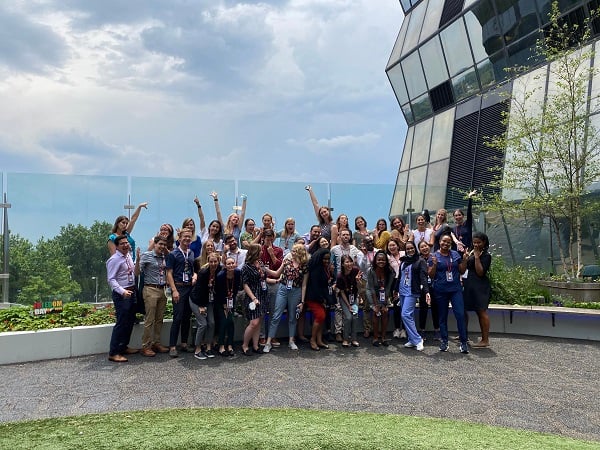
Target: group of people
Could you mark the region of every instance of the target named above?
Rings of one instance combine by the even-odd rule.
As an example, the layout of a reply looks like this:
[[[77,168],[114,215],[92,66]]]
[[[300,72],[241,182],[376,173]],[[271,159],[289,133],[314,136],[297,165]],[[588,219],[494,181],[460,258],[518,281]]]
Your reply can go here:
[[[199,198],[194,199],[198,212],[199,230],[193,217],[185,218],[180,229],[164,223],[143,252],[130,235],[145,203],[139,204],[130,218],[119,216],[107,241],[111,256],[107,261],[107,275],[115,307],[116,321],[111,338],[108,360],[125,363],[128,355],[139,352],[148,358],[164,352],[175,358],[183,351],[192,352],[197,359],[234,355],[234,317],[239,310],[247,320],[241,348],[242,354],[266,353],[282,345],[277,338],[280,321],[287,310],[288,348],[297,352],[299,341],[306,342],[314,352],[329,348],[330,341],[336,340],[344,347],[360,347],[357,337],[361,309],[364,337],[372,337],[372,346],[388,346],[387,332],[389,319],[393,320],[393,338],[407,338],[405,347],[423,351],[428,310],[432,312],[435,340],[439,340],[439,351],[449,351],[448,316],[450,303],[456,320],[460,353],[469,353],[468,311],[476,311],[481,329],[481,340],[470,345],[476,348],[489,347],[489,319],[487,313],[490,289],[487,273],[492,263],[486,234],[472,231],[472,191],[468,197],[467,214],[459,209],[453,212],[454,225],[447,223],[447,210],[439,209],[432,224],[427,210],[417,215],[414,229],[399,216],[391,218],[389,230],[387,219],[379,219],[373,231],[367,228],[367,220],[360,215],[354,219],[354,230],[350,229],[348,215],[342,214],[334,221],[329,208],[320,205],[311,187],[306,186],[318,222],[305,234],[298,233],[292,218],[286,220],[282,229],[276,232],[271,214],[263,214],[260,228],[253,219],[245,218],[247,198],[243,195],[240,213],[233,213],[223,220],[216,191],[211,193],[217,218],[207,225]],[[144,306],[145,316],[141,350],[128,346],[139,304]],[[164,313],[168,300],[174,305],[168,347],[160,342]],[[310,338],[304,335],[306,312],[312,317]],[[190,336],[192,315],[196,325],[195,336]],[[415,320],[415,306],[419,303],[418,326]]]

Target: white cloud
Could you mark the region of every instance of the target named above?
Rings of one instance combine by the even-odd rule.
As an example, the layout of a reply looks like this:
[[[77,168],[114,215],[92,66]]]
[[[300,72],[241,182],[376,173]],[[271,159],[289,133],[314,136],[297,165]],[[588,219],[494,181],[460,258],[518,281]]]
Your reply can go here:
[[[376,143],[380,138],[380,136],[374,133],[367,133],[360,135],[350,135],[336,136],[329,138],[311,138],[301,142],[294,139],[289,139],[288,142],[293,145],[303,146],[315,153],[325,150],[331,150],[343,147],[363,147]]]
[[[326,177],[325,182],[345,177],[348,171],[361,171],[360,160],[345,162],[344,174],[306,169],[305,165],[314,158],[334,158],[335,151],[377,152],[386,163],[374,181],[394,183],[405,124],[383,71],[401,23],[401,8],[395,0],[253,2],[215,1],[97,1],[15,2],[13,11],[0,10],[0,23],[14,30],[30,30],[19,35],[19,45],[34,56],[22,59],[6,54],[0,65],[0,157],[5,171],[27,170],[59,173],[155,175],[161,167],[163,176],[300,180],[304,177]],[[291,162],[273,171],[264,168],[292,152]],[[116,157],[116,164],[105,162]]]

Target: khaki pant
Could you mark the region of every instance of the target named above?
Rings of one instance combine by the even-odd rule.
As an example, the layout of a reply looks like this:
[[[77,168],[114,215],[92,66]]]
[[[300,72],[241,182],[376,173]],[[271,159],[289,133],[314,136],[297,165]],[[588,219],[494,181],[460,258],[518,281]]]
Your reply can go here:
[[[160,344],[161,333],[162,329],[163,321],[167,300],[163,288],[158,288],[144,285],[143,292],[144,303],[146,312],[144,322],[144,330],[142,338],[142,345],[144,348],[152,346],[154,344]]]

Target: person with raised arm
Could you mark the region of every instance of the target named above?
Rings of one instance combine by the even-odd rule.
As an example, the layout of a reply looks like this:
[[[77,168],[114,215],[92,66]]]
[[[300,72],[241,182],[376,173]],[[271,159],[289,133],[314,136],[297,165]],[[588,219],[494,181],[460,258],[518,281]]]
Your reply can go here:
[[[213,197],[217,219],[221,223],[224,235],[227,234],[232,234],[239,243],[240,241],[240,236],[242,231],[241,226],[244,222],[247,204],[247,196],[244,194],[241,195],[242,202],[241,211],[239,216],[237,212],[231,213],[228,217],[226,222],[224,222],[221,211],[217,192],[213,191],[210,195]]]
[[[332,246],[337,245],[338,232],[337,227],[334,223],[329,208],[326,206],[321,206],[318,201],[311,186],[307,185],[305,188],[309,193],[316,217],[321,228],[321,236],[324,237],[330,241]],[[335,242],[333,239],[335,236]]]
[[[453,212],[453,216],[455,224],[452,230],[452,237],[457,250],[461,253],[472,248],[472,229],[473,223],[472,210],[473,196],[477,193],[476,189],[468,193],[468,204],[466,218],[464,213],[461,209],[457,209]]]
[[[117,217],[115,221],[107,241],[107,245],[111,256],[116,252],[117,246],[115,242],[115,238],[122,235],[126,236],[130,246],[131,256],[135,261],[136,249],[136,245],[135,240],[131,237],[131,233],[140,215],[142,208],[147,209],[148,205],[148,202],[143,202],[138,205],[130,219],[126,216],[122,215]]]

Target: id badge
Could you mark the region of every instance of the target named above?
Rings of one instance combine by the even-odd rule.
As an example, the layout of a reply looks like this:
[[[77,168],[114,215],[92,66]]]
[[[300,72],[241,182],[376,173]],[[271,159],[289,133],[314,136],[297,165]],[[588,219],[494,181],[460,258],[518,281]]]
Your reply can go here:
[[[184,272],[182,276],[182,282],[187,283],[189,282],[189,276],[187,272]]]
[[[379,292],[379,302],[382,303],[386,303],[385,290],[381,289]]]
[[[229,309],[233,309],[233,306],[234,302],[233,297],[229,296],[231,297],[227,297],[227,308]]]
[[[288,279],[287,281],[286,288],[289,290],[291,290],[293,286],[293,281],[292,279]]]
[[[446,279],[448,282],[452,282],[453,280],[453,275],[451,271],[447,271],[446,274]]]
[[[348,298],[351,305],[355,303],[355,299],[354,294],[350,294]]]
[[[210,291],[212,292],[209,292],[209,303],[213,303],[214,301],[214,292]]]
[[[267,289],[267,284],[265,280],[263,280],[260,282],[261,288],[264,291],[268,290]]]
[[[404,286],[406,286],[406,287],[410,286],[410,281],[409,277],[405,277],[404,282]]]
[[[328,294],[331,295],[333,294],[333,288],[332,286],[328,286]]]
[[[128,273],[128,282],[132,284],[134,281],[132,273]]]

